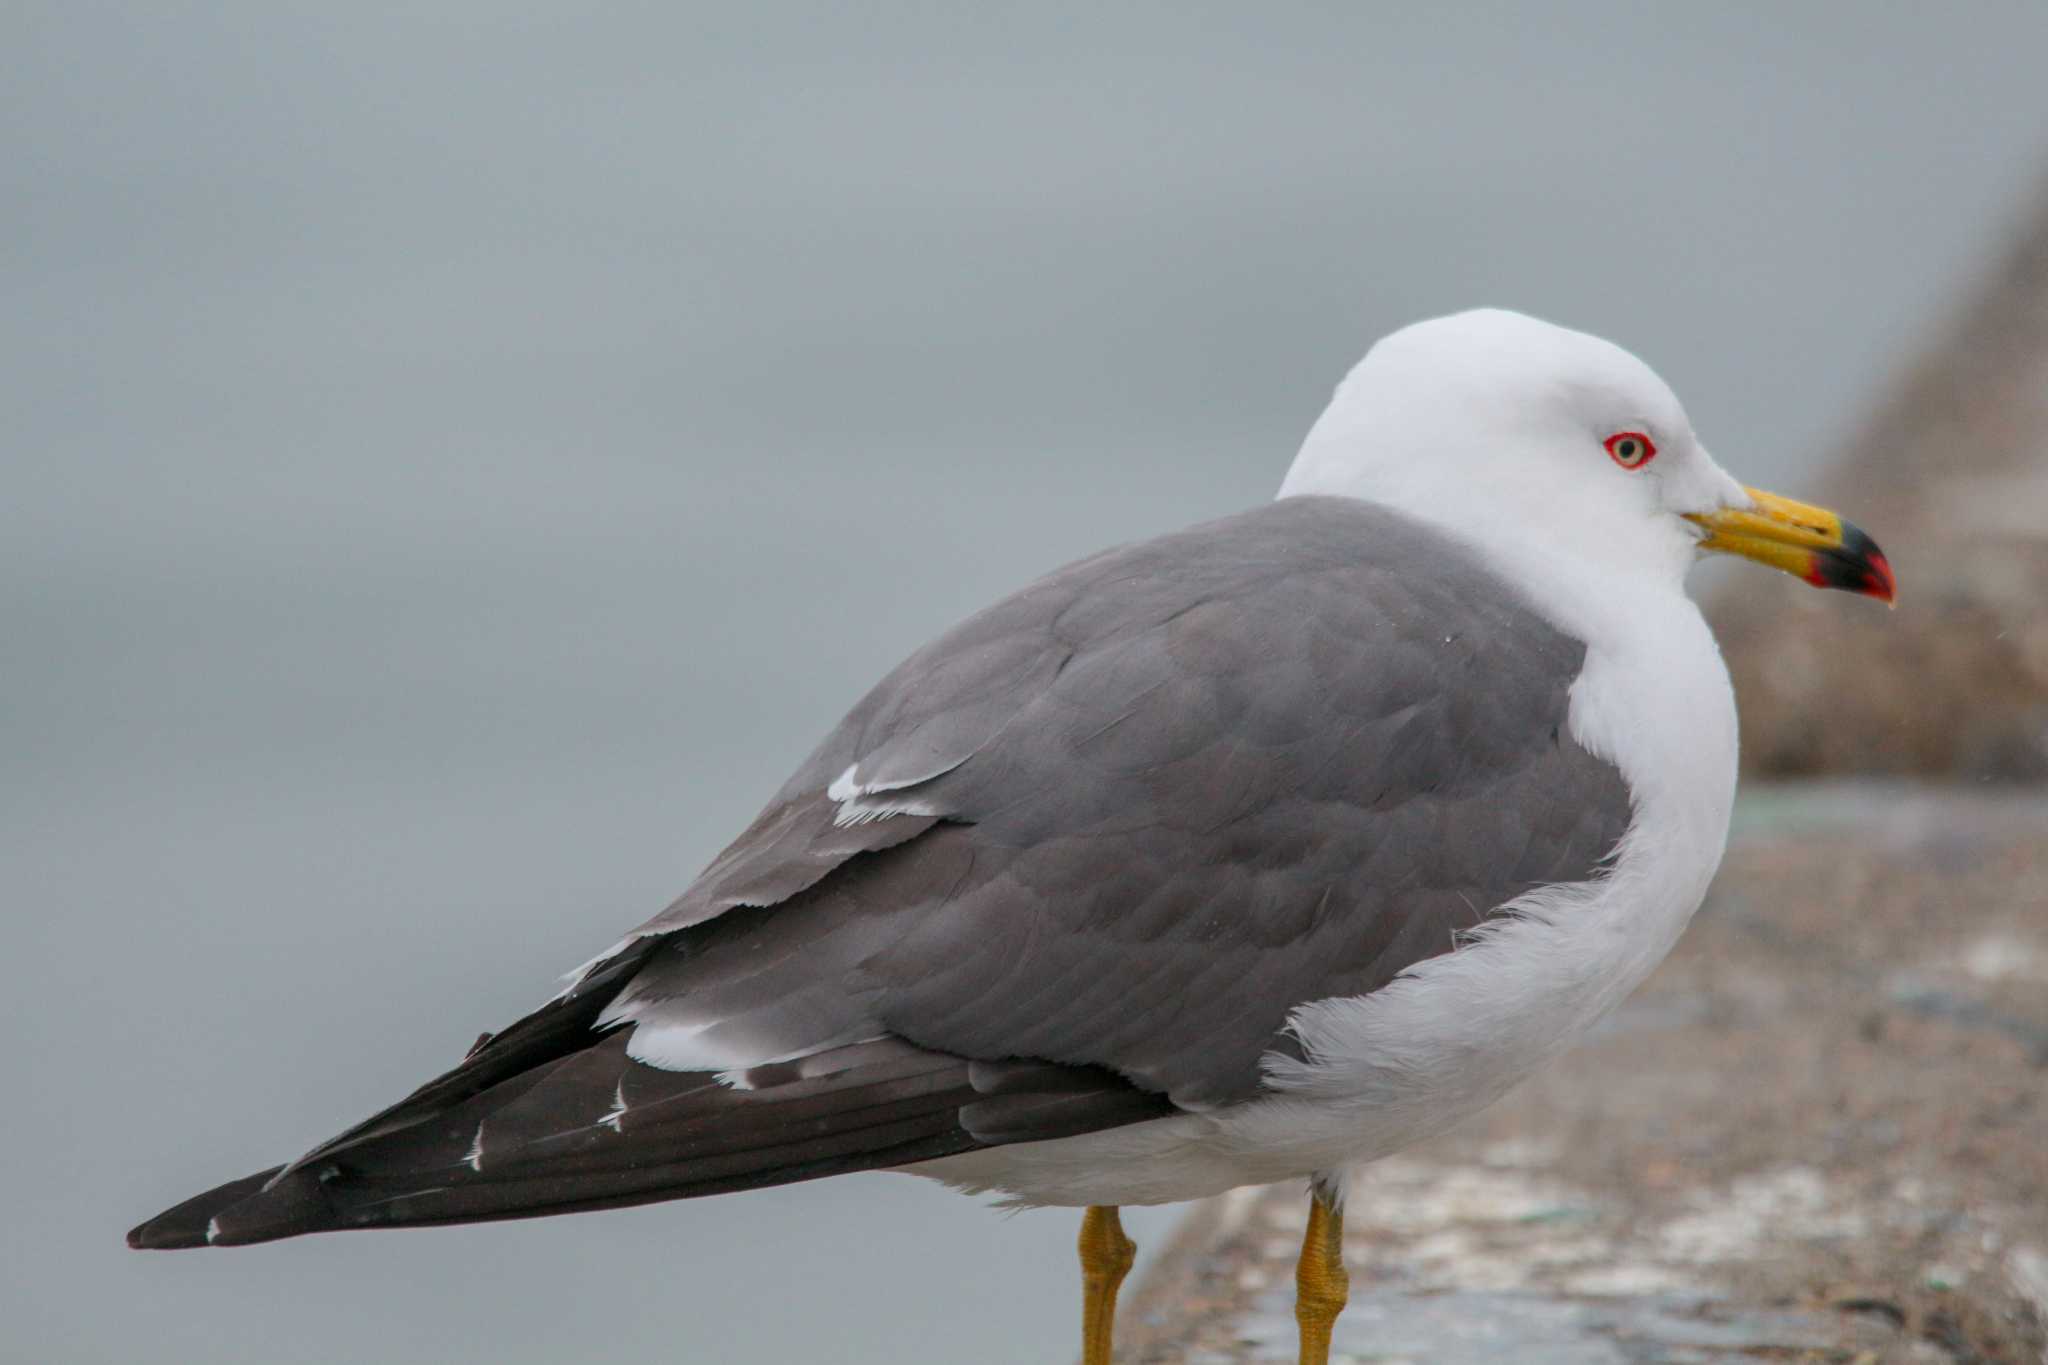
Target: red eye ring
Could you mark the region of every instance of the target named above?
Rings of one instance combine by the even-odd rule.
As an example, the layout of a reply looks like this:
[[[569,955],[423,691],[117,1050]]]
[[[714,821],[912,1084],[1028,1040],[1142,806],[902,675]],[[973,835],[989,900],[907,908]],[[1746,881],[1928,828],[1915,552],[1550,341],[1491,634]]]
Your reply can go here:
[[[1617,464],[1626,469],[1638,469],[1650,462],[1657,453],[1656,446],[1646,434],[1638,431],[1622,431],[1609,436],[1603,443],[1604,447]]]

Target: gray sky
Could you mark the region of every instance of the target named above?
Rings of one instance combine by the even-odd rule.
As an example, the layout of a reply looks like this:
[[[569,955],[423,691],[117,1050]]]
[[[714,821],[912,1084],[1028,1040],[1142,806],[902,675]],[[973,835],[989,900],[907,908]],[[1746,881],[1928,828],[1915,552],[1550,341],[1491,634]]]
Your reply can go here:
[[[541,1224],[324,1238],[230,1255],[137,1256],[120,1233],[168,1202],[303,1149],[438,1070],[679,889],[869,681],[945,623],[1063,559],[1267,497],[1332,384],[1375,335],[1420,316],[1495,302],[1615,336],[1663,370],[1726,465],[1789,491],[1947,316],[2037,182],[2048,146],[2048,5],[1884,6],[1804,5],[979,8],[528,5],[8,5],[0,16],[0,488],[0,755],[5,1144],[0,1354],[41,1361],[1048,1360],[1072,1347],[1071,1217],[1001,1218],[923,1184],[888,1175]]]

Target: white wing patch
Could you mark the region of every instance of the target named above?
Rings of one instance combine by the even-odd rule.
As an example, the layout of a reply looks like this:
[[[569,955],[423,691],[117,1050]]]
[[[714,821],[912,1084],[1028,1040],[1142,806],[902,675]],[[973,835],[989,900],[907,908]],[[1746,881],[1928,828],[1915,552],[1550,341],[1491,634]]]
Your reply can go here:
[[[721,1020],[659,1022],[643,1018],[636,1021],[627,1045],[627,1054],[632,1060],[664,1070],[690,1072],[723,1070],[731,1067],[751,1065],[761,1060],[719,1045],[703,1036]],[[612,1017],[609,1010],[599,1020],[600,1028],[629,1016]]]
[[[469,1148],[463,1160],[474,1172],[481,1173],[483,1168],[483,1124],[479,1123]]]
[[[836,827],[851,827],[894,816],[935,816],[942,813],[926,803],[905,797],[893,799],[874,799],[883,793],[899,791],[918,785],[929,778],[919,778],[893,783],[880,782],[863,784],[856,779],[857,763],[849,766],[827,787],[826,796],[838,805],[833,817]]]
[[[856,799],[863,791],[856,779],[857,763],[849,766],[828,786],[826,793],[829,799],[842,804]]]
[[[636,1020],[625,1051],[632,1060],[666,1071],[719,1073],[722,1084],[742,1089],[724,1076],[752,1067],[793,1060],[873,1036],[865,1032],[816,1040],[784,1038],[778,1042],[760,1036],[750,1039],[735,1034],[731,1020],[665,1020],[643,1017]],[[723,1029],[723,1036],[713,1036],[713,1030]]]
[[[718,1072],[714,1078],[719,1085],[729,1090],[750,1091],[756,1088],[748,1076],[748,1068],[736,1068]]]

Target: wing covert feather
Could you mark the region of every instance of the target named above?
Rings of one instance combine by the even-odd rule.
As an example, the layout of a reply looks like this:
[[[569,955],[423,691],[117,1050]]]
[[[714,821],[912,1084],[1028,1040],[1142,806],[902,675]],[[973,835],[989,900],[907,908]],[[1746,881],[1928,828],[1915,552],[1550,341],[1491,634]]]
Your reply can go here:
[[[1590,877],[1626,830],[1630,799],[1618,772],[1571,741],[1565,719],[1584,649],[1442,533],[1368,504],[1297,498],[1075,564],[971,619],[912,656],[863,700],[776,797],[769,814],[644,934],[672,934],[606,1015],[714,1034],[741,1061],[884,1032],[948,1054],[1104,1067],[1187,1107],[1233,1102],[1257,1093],[1260,1055],[1277,1044],[1289,1010],[1312,999],[1367,993],[1438,952],[1504,902],[1541,884]],[[846,773],[880,799],[919,812],[840,827],[827,790]],[[772,913],[721,920],[724,903],[773,904]],[[811,983],[798,1010],[786,1006],[793,977]],[[755,896],[800,881],[802,888],[767,903]],[[736,903],[732,866],[752,874]],[[740,981],[766,959],[758,990]]]

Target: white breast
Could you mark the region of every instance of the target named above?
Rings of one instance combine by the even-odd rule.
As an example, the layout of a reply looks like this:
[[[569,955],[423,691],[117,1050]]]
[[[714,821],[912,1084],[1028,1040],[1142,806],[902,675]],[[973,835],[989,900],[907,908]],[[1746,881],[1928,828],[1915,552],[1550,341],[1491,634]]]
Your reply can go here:
[[[1735,710],[1720,652],[1693,604],[1680,593],[1650,589],[1618,594],[1575,594],[1569,612],[1541,606],[1589,644],[1584,670],[1571,691],[1570,729],[1580,744],[1618,765],[1634,796],[1634,818],[1609,874],[1593,882],[1546,888],[1518,900],[1459,949],[1421,963],[1371,995],[1311,1002],[1292,1017],[1307,1060],[1269,1053],[1264,1068],[1272,1094],[1246,1104],[1051,1142],[1017,1145],[953,1157],[912,1169],[974,1191],[999,1191],[1018,1204],[1159,1204],[1212,1195],[1233,1187],[1341,1171],[1440,1133],[1488,1104],[1568,1045],[1637,987],[1672,947],[1702,899],[1724,850],[1735,781]]]

